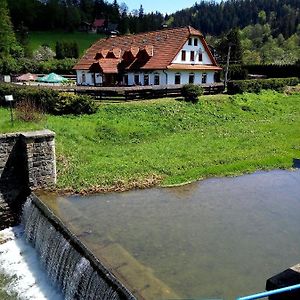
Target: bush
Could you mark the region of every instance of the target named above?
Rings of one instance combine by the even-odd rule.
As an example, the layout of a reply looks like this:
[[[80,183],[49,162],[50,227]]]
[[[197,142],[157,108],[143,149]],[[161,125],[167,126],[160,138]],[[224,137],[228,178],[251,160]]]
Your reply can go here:
[[[284,78],[266,79],[250,80],[246,80],[232,81],[228,82],[228,93],[230,94],[234,94],[247,92],[254,93],[258,93],[262,90],[267,89],[278,91],[283,91],[286,86],[294,86],[298,84],[300,80],[296,77],[292,77],[290,78]]]
[[[10,84],[6,84],[2,83],[0,86],[0,105],[4,106],[8,104],[4,100],[4,95],[13,95],[17,105],[22,102],[30,100],[34,105],[34,106],[43,111],[48,113],[57,115],[68,114],[91,114],[96,112],[97,108],[91,97],[89,96],[72,94],[68,93],[61,93],[55,90],[47,88],[39,88],[35,87],[21,86]]]
[[[63,114],[72,114],[76,115],[83,114],[92,114],[96,112],[97,111],[97,107],[90,96],[83,95],[79,95],[68,93],[60,93],[57,100],[54,104],[53,102],[53,106],[51,109],[51,113],[60,115]]]
[[[203,89],[201,86],[192,84],[186,84],[188,85],[184,85],[182,89],[182,95],[184,98],[186,102],[188,102],[197,103],[199,99],[197,98],[202,95],[203,95]]]

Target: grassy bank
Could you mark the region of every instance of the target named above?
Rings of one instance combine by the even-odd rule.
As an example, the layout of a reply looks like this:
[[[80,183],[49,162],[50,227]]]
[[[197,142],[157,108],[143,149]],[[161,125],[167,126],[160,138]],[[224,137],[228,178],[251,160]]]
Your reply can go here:
[[[13,130],[24,130],[46,127],[56,132],[56,139],[58,166],[58,188],[82,191],[120,190],[139,186],[147,186],[158,183],[162,185],[178,184],[206,177],[230,175],[254,171],[258,169],[288,168],[292,166],[292,159],[300,156],[300,94],[286,95],[278,93],[265,92],[258,95],[250,94],[231,96],[221,95],[202,97],[200,103],[195,105],[170,99],[164,99],[146,102],[118,104],[101,104],[98,113],[90,116],[72,117],[60,117],[48,116],[42,123],[38,125],[17,123]],[[2,108],[0,112],[0,131],[10,131],[8,111]]]
[[[37,49],[41,45],[45,44],[49,45],[55,52],[55,46],[57,41],[77,42],[80,50],[81,56],[94,42],[103,37],[103,35],[86,33],[84,32],[75,32],[51,31],[36,31],[34,32],[30,32],[29,37],[29,48],[33,51]]]

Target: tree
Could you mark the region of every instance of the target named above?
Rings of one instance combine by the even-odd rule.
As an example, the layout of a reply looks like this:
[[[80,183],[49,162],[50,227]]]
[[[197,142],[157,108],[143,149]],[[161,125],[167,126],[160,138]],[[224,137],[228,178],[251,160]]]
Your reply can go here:
[[[21,47],[18,45],[14,31],[12,25],[9,14],[6,0],[1,0],[0,3],[0,56],[3,57],[10,57],[8,56],[15,57],[22,56],[23,52]]]

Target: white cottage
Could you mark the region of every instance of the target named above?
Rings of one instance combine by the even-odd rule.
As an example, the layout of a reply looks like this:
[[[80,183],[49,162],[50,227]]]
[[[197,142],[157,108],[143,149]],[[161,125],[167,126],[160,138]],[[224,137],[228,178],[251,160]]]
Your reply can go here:
[[[101,86],[124,85],[128,86],[137,85],[141,85],[145,86],[149,85],[182,84],[192,83],[197,84],[211,84],[215,82],[215,73],[221,70],[213,56],[201,32],[189,26],[180,28],[169,28],[161,30],[133,35],[125,35],[99,40],[87,50],[85,54],[74,67],[77,73],[77,85]]]

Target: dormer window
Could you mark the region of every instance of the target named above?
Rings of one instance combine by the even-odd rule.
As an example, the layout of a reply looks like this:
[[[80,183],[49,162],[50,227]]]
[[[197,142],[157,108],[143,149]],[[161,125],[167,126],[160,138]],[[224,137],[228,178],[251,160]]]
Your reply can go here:
[[[188,41],[188,45],[192,45],[192,38],[189,38]]]
[[[184,50],[182,50],[181,56],[181,60],[184,61],[186,61],[186,51]]]
[[[194,40],[194,46],[198,46],[198,39],[196,37]]]
[[[192,51],[190,53],[190,61],[195,61],[195,53],[196,52]]]

